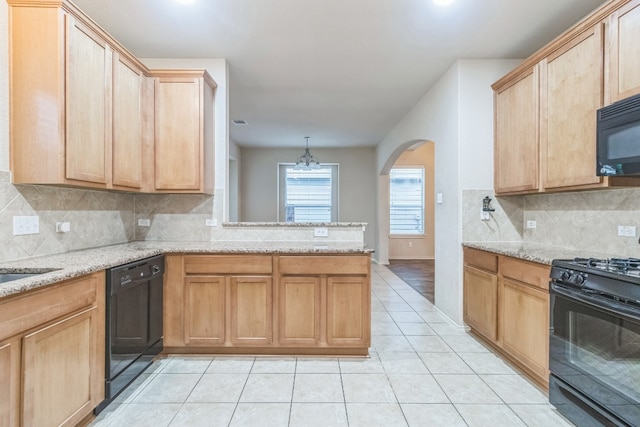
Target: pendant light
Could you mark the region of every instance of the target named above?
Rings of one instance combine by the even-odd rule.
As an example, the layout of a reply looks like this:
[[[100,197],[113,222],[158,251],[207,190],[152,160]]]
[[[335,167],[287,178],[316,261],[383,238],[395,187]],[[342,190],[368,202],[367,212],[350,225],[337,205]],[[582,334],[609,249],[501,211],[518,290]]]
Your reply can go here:
[[[306,141],[306,147],[303,155],[298,158],[294,167],[294,169],[299,170],[309,170],[318,169],[321,167],[319,161],[310,153],[309,148],[309,136],[305,137]]]

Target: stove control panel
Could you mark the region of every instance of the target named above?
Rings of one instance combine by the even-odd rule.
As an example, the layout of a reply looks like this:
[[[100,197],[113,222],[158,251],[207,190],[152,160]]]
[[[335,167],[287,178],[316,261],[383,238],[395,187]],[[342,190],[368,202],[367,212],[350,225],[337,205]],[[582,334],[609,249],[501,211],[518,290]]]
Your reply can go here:
[[[572,270],[562,270],[558,278],[557,278],[560,283],[576,286],[583,286],[589,274]]]

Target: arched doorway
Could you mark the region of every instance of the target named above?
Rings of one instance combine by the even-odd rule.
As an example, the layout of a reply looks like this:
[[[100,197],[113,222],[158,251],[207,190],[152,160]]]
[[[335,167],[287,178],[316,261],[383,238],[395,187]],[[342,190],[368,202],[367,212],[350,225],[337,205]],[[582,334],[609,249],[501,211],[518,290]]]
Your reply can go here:
[[[398,267],[397,273],[407,273],[405,281],[433,303],[434,289],[433,276],[435,252],[435,230],[434,143],[428,140],[418,139],[401,144],[388,158],[379,174],[378,209],[378,262],[387,265],[392,271]],[[413,271],[413,280],[407,280]]]

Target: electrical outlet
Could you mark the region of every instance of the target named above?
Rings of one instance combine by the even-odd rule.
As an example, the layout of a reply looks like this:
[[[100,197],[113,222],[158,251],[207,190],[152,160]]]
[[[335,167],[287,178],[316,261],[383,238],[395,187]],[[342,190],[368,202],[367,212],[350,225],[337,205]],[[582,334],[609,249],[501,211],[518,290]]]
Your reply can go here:
[[[208,227],[217,227],[217,219],[213,218],[215,219],[206,219],[205,221],[205,225]]]
[[[413,242],[411,241],[408,242],[408,247],[411,248],[413,247]]]
[[[440,192],[436,194],[436,203],[438,204],[442,204],[443,202],[443,193]]]
[[[625,226],[619,225],[618,228],[618,236],[629,237],[636,237],[636,226]]]
[[[137,221],[138,226],[143,227],[150,227],[151,223],[151,220],[149,219],[138,219],[138,223]]]
[[[536,229],[537,225],[536,221],[534,220],[527,220],[526,224],[526,228],[529,229]]]
[[[314,228],[314,237],[328,237],[328,228],[326,227],[318,227]]]
[[[39,232],[39,216],[13,216],[13,236],[21,235],[38,234]]]
[[[489,221],[490,219],[490,212],[486,211],[484,211],[481,207],[480,216],[481,220],[484,221]]]

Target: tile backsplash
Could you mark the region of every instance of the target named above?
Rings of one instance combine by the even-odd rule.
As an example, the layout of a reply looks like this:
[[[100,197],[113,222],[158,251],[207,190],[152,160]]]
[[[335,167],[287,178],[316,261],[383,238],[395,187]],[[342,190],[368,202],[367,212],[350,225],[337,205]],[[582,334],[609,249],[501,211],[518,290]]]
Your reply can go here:
[[[126,242],[134,238],[133,218],[134,214],[134,198],[131,194],[44,186],[26,185],[13,186],[10,182],[10,172],[0,171],[0,261],[65,252],[73,250]],[[39,216],[39,234],[13,236],[13,216]],[[56,233],[55,228],[56,222],[69,221],[72,229],[66,233]]]
[[[463,241],[521,241],[527,243],[538,243],[553,246],[603,252],[620,256],[629,256],[640,257],[639,233],[636,237],[622,237],[617,235],[617,225],[634,226],[640,234],[640,189],[610,189],[604,190],[519,196],[494,197],[492,190],[465,190],[462,195],[463,203]],[[492,204],[496,209],[488,222],[480,220],[481,199],[487,195],[493,198]],[[526,228],[527,221],[536,221],[536,228]]]
[[[182,195],[172,194],[136,194],[106,191],[97,191],[37,185],[11,185],[9,172],[0,171],[0,262],[128,242],[135,240],[198,241],[260,241],[265,242],[304,241],[322,244],[339,242],[351,244],[363,243],[363,227],[339,227],[331,230],[328,237],[315,238],[311,227],[222,227],[222,206],[214,201],[224,199],[219,189],[214,196],[193,194]],[[39,216],[39,234],[13,236],[13,216]],[[70,231],[66,233],[56,233],[56,222],[70,221]],[[139,219],[150,219],[150,226],[138,226]],[[208,226],[206,220],[216,219],[216,226]]]
[[[81,249],[129,242],[135,240],[172,240],[211,241],[212,227],[206,227],[205,220],[212,218],[214,210],[213,196],[195,195],[145,195],[107,191],[97,191],[38,185],[11,185],[9,172],[0,171],[0,261],[4,261],[65,252]],[[39,234],[13,236],[13,216],[39,216]],[[72,229],[67,233],[56,233],[55,228],[56,222],[69,221]],[[139,218],[151,219],[151,227],[141,227],[136,225]]]

